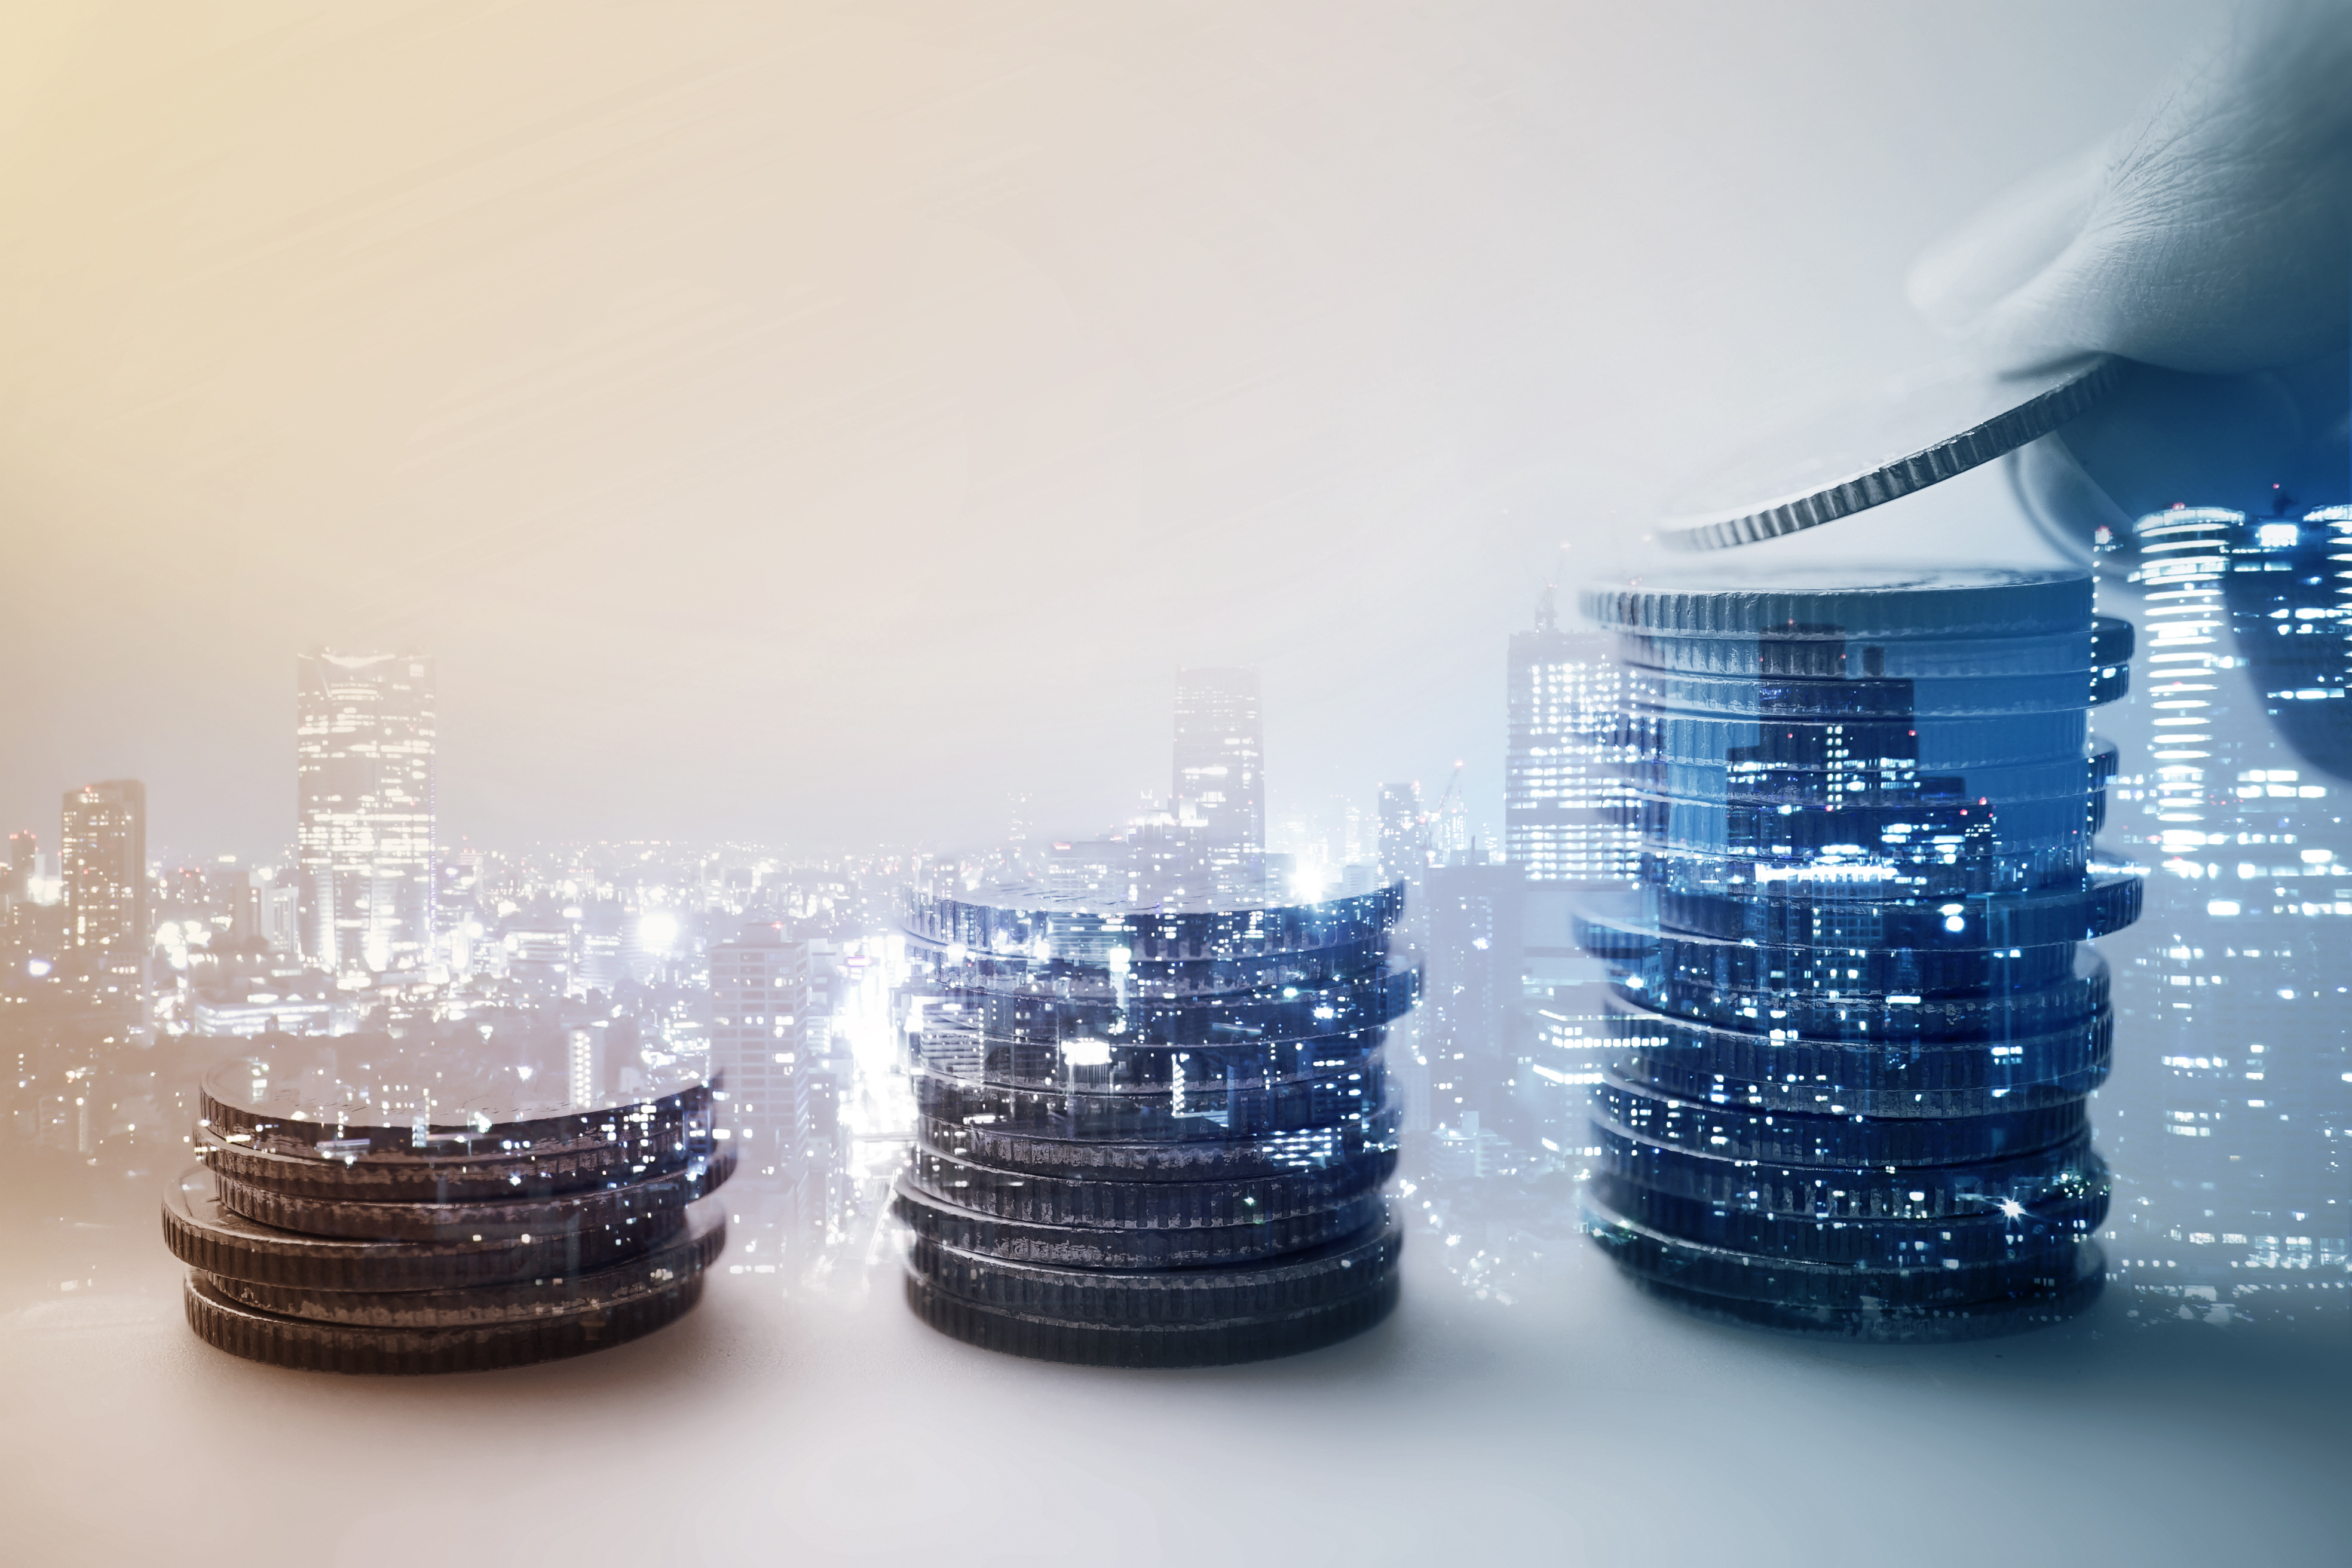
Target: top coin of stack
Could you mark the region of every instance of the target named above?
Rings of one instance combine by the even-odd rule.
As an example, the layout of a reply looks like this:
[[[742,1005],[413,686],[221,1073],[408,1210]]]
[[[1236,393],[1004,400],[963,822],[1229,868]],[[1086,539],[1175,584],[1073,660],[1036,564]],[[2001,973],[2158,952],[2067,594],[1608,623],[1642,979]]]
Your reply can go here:
[[[1641,891],[1622,907],[1588,904],[1579,934],[1612,965],[1612,1029],[1624,1047],[1593,1097],[1600,1163],[1586,1194],[1596,1237],[1646,1289],[1720,1317],[1882,1338],[1981,1332],[2070,1310],[2096,1289],[2107,1177],[2091,1146],[2083,1100],[2106,1075],[2113,1026],[2104,966],[2076,944],[2126,924],[2138,912],[2138,879],[2100,868],[2091,850],[2116,753],[2087,736],[2086,709],[2122,693],[2130,626],[2093,616],[2090,580],[2081,574],[1840,568],[1811,576],[1699,571],[1585,595],[1586,614],[1619,632],[1642,834]]]
[[[415,1373],[484,1369],[582,1352],[650,1331],[690,1309],[724,1240],[724,1215],[701,1199],[726,1180],[733,1161],[710,1152],[710,1086],[688,1073],[657,1074],[614,1095],[573,1084],[564,1064],[387,1049],[380,1061],[340,1063],[332,1043],[224,1064],[205,1076],[194,1140],[200,1163],[167,1190],[163,1217],[166,1244],[193,1268],[185,1294],[190,1322],[206,1341],[252,1359],[321,1370]]]
[[[1032,889],[915,899],[908,919],[911,946],[929,971],[908,1033],[920,1121],[894,1209],[913,1233],[908,1287],[911,1305],[933,1326],[975,1343],[1049,1359],[1129,1365],[1207,1364],[1287,1353],[1340,1339],[1372,1323],[1393,1303],[1398,1238],[1381,1189],[1394,1167],[1394,1114],[1387,1103],[1381,1050],[1387,1025],[1413,1004],[1417,977],[1387,963],[1401,889],[1301,907],[1198,910],[1079,906]]]

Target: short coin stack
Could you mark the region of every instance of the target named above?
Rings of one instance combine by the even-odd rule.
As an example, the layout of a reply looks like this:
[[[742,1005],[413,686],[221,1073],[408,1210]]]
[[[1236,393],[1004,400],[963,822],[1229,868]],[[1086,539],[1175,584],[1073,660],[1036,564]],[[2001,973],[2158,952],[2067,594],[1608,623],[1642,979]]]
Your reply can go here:
[[[2087,735],[2086,708],[2123,692],[2129,626],[2094,617],[2089,578],[2065,573],[1866,571],[1780,580],[1722,568],[1585,595],[1586,614],[1618,633],[1643,831],[1642,887],[1622,907],[1587,906],[1580,936],[1612,963],[1612,1027],[1622,1050],[1593,1094],[1598,1164],[1587,1189],[1588,1220],[1601,1246],[1647,1290],[1722,1318],[1871,1338],[1942,1337],[1996,1331],[2063,1315],[2096,1294],[2104,1265],[2092,1236],[2108,1207],[2107,1173],[2092,1148],[2084,1100],[2108,1070],[2113,1022],[2104,964],[2076,943],[2127,925],[2140,907],[2137,877],[2098,869],[2090,848],[2116,756]]]
[[[933,1327],[976,1344],[1047,1359],[1109,1365],[1202,1365],[1257,1359],[1328,1344],[1373,1324],[1394,1304],[1400,1237],[1381,1189],[1395,1165],[1395,1116],[1386,1099],[1381,1049],[1387,1025],[1412,1006],[1418,976],[1388,963],[1401,889],[1311,905],[1191,911],[1078,906],[1016,888],[984,896],[919,896],[909,904],[909,943],[929,972],[913,992],[908,1033],[919,1130],[894,1207],[912,1233],[907,1287],[911,1306]]]
[[[167,1189],[163,1217],[167,1245],[193,1268],[184,1294],[191,1324],[206,1342],[249,1359],[312,1370],[411,1373],[482,1370],[583,1353],[647,1333],[684,1314],[698,1299],[704,1272],[725,1245],[725,1215],[707,1195],[730,1173],[732,1159],[709,1153],[710,1086],[684,1073],[610,1096],[571,1094],[562,1074],[525,1065],[397,1058],[340,1071],[330,1046],[302,1058],[231,1061],[205,1076],[194,1141],[201,1163]]]

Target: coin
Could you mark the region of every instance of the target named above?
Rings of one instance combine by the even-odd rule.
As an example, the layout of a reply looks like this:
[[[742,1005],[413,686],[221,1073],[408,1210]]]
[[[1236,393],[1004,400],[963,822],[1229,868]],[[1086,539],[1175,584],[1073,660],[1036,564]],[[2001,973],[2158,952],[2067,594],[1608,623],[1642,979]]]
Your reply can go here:
[[[1857,513],[1970,470],[2049,434],[2101,402],[2125,382],[2133,366],[2113,356],[2097,355],[2032,372],[1994,376],[1974,368],[1934,370],[1892,384],[1862,399],[1788,426],[1670,496],[1658,533],[1663,543],[1681,550],[1715,550],[1780,537]]]
[[[1906,948],[1986,949],[2094,939],[2134,924],[2143,905],[2144,879],[2135,873],[2100,872],[2079,886],[2004,894],[1978,893],[1949,900],[1874,896],[1877,889],[1824,888],[1816,898],[1785,881],[1741,893],[1644,889],[1639,907],[1667,929],[1723,939],[1811,946],[1858,943]]]
[[[2068,1142],[2088,1122],[2083,1100],[1965,1118],[1915,1120],[1790,1112],[1765,1112],[1671,1097],[1634,1086],[1607,1073],[1593,1093],[1594,1125],[1666,1145],[1761,1163],[1794,1165],[1907,1167],[1972,1163]]]
[[[961,1249],[928,1237],[916,1237],[907,1255],[908,1273],[935,1289],[980,1306],[1037,1319],[1127,1328],[1217,1325],[1334,1306],[1360,1298],[1394,1270],[1402,1247],[1402,1228],[1390,1217],[1358,1233],[1288,1257],[1204,1268],[1113,1269],[1026,1261]]]
[[[285,1191],[215,1170],[215,1187],[220,1206],[261,1225],[307,1235],[382,1242],[436,1242],[549,1233],[643,1227],[719,1188],[733,1172],[736,1155],[724,1149],[715,1157],[697,1160],[685,1169],[642,1180],[536,1199],[433,1203],[341,1199]]]
[[[239,1306],[280,1316],[349,1326],[426,1329],[557,1318],[593,1310],[666,1290],[688,1275],[707,1269],[723,1251],[728,1224],[724,1205],[715,1197],[689,1206],[686,1228],[647,1253],[616,1265],[583,1272],[449,1289],[341,1290],[241,1279],[198,1272],[212,1295]]]
[[[1801,643],[1878,642],[1909,638],[1983,640],[2011,636],[2047,637],[2094,629],[2093,583],[2088,573],[2064,570],[2030,571],[1994,567],[1941,568],[1861,563],[1747,565],[1716,563],[1648,572],[1626,584],[1589,586],[1578,595],[1585,616],[1604,628],[1679,638],[1720,637]]]
[[[2110,1196],[2105,1188],[2053,1194],[2033,1205],[1988,1205],[1983,1213],[1924,1221],[1775,1215],[1717,1205],[1659,1192],[1612,1175],[1596,1174],[1589,1185],[1598,1206],[1674,1240],[1804,1264],[1824,1264],[1859,1268],[1951,1268],[2044,1257],[2055,1247],[2070,1247],[2088,1237],[2107,1215]]]
[[[2032,1207],[2064,1192],[2106,1191],[2110,1177],[2104,1161],[2092,1150],[2087,1128],[2049,1148],[1988,1160],[1895,1170],[1880,1165],[1803,1165],[1736,1158],[1718,1151],[1678,1148],[1600,1123],[1592,1130],[1601,1152],[1595,1168],[1649,1189],[1722,1207],[1803,1217],[1930,1219],[1969,1216],[2008,1201]]]
[[[257,1149],[251,1132],[229,1132],[200,1123],[194,1131],[194,1152],[208,1166],[230,1178],[289,1194],[348,1201],[450,1203],[549,1198],[673,1173],[710,1153],[706,1142],[675,1128],[666,1141],[597,1142],[589,1147],[555,1153],[531,1152],[510,1157],[457,1155],[440,1158],[320,1155],[316,1144],[275,1138]]]
[[[199,1164],[184,1173],[165,1190],[163,1220],[167,1247],[183,1261],[204,1272],[260,1281],[331,1289],[376,1290],[442,1289],[577,1273],[623,1261],[673,1237],[685,1224],[681,1209],[660,1211],[639,1222],[575,1229],[546,1227],[442,1241],[383,1242],[304,1235],[253,1222],[226,1208],[217,1200],[213,1173]]]
[[[1588,1188],[1582,1198],[1589,1231],[1621,1268],[1633,1274],[1704,1294],[1794,1306],[1854,1310],[1874,1304],[1903,1307],[1949,1307],[2053,1294],[2073,1280],[2084,1252],[2096,1244],[2070,1234],[2042,1240],[2016,1256],[1961,1263],[1948,1258],[1917,1267],[1864,1267],[1731,1249],[1671,1236],[1611,1209],[1599,1195]]]
[[[206,1342],[246,1359],[301,1370],[376,1374],[421,1374],[499,1369],[582,1354],[638,1338],[678,1319],[698,1300],[705,1276],[698,1270],[660,1289],[578,1313],[440,1328],[416,1328],[326,1323],[257,1310],[225,1298],[200,1274],[190,1276],[184,1292],[189,1323]]]
[[[1378,1190],[1394,1171],[1396,1153],[1385,1151],[1318,1169],[1234,1180],[1198,1182],[1078,1180],[1035,1174],[961,1160],[919,1145],[910,1152],[906,1177],[923,1191],[976,1215],[1052,1225],[1172,1229],[1261,1225],[1325,1210]]]
[[[352,1060],[351,1048],[315,1039],[275,1056],[226,1061],[206,1073],[200,1088],[200,1123],[229,1135],[247,1133],[252,1146],[326,1158],[439,1162],[468,1158],[556,1157],[620,1143],[635,1155],[675,1143],[681,1130],[696,1131],[709,1120],[712,1086],[684,1069],[666,1070],[641,1090],[573,1103],[568,1083],[543,1062],[537,1067],[463,1055]]]
[[[952,1248],[1005,1259],[1085,1268],[1154,1269],[1237,1266],[1301,1251],[1357,1233],[1386,1215],[1386,1199],[1375,1191],[1257,1223],[1182,1226],[1047,1224],[979,1213],[921,1189],[908,1173],[901,1173],[894,1192],[892,1214],[917,1235]]]
[[[951,1157],[980,1161],[1011,1171],[1069,1179],[1181,1183],[1240,1179],[1328,1168],[1383,1153],[1396,1152],[1402,1110],[1391,1103],[1356,1121],[1339,1126],[1253,1134],[1218,1140],[1147,1142],[1071,1138],[980,1122],[956,1122],[928,1115],[918,1116],[918,1138],[923,1146]]]
[[[1393,1310],[1400,1294],[1398,1277],[1392,1270],[1379,1277],[1372,1289],[1343,1302],[1263,1318],[1233,1320],[1201,1324],[1118,1325],[1033,1318],[981,1305],[949,1294],[909,1274],[904,1284],[909,1307],[930,1328],[979,1348],[1070,1364],[1142,1368],[1202,1367],[1235,1364],[1297,1354],[1340,1342],[1375,1326]]]

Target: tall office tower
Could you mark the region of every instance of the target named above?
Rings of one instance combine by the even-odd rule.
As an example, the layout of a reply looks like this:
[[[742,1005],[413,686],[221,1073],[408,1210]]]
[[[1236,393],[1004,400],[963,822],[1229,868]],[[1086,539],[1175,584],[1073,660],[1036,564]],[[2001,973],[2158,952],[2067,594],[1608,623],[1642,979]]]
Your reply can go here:
[[[337,973],[413,969],[430,963],[435,925],[435,692],[432,659],[417,654],[341,654],[321,651],[298,660],[298,850],[304,958],[311,966]]]
[[[1506,858],[1525,883],[1518,952],[1521,1005],[1513,1024],[1511,1076],[1522,1123],[1548,1152],[1578,1165],[1598,1153],[1588,1135],[1587,1097],[1597,1083],[1611,1044],[1605,1025],[1606,967],[1571,940],[1569,908],[1578,892],[1630,888],[1639,870],[1639,843],[1633,750],[1617,728],[1625,700],[1626,673],[1607,634],[1591,629],[1562,629],[1550,587],[1538,600],[1535,628],[1510,635],[1507,664]]]
[[[59,857],[68,945],[72,949],[77,976],[99,999],[135,1016],[143,1010],[149,926],[149,899],[145,848],[146,803],[144,785],[137,781],[115,780],[87,785],[64,795]]]
[[[2107,718],[2131,763],[2118,780],[2117,846],[2151,867],[2147,915],[2127,943],[2114,943],[2117,1015],[2132,1066],[2106,1088],[2108,1146],[2119,1175],[2115,1245],[2119,1277],[2152,1316],[2302,1315],[2310,1308],[2343,1309],[2342,1270],[2352,1258],[2347,1165],[2352,1125],[2352,828],[2346,826],[2346,755],[2352,735],[2342,558],[2352,550],[2352,509],[2335,507],[2298,519],[2254,519],[2223,508],[2180,508],[2147,516],[2105,560],[2116,607],[2134,610],[2143,626],[2142,689]]]
[[[440,948],[437,956],[448,963],[453,973],[461,974],[469,971],[472,947],[480,936],[481,851],[468,848],[444,853],[437,871],[435,899],[435,931]]]
[[[277,868],[255,868],[247,869],[234,891],[231,935],[240,941],[259,941],[272,954],[293,955],[299,952],[299,893],[292,882],[282,879]]]
[[[1402,889],[1300,906],[1232,909],[1060,900],[1031,886],[968,891],[960,885],[911,897],[906,924],[925,1016],[908,1034],[919,1119],[916,1147],[895,1188],[894,1211],[915,1233],[905,1281],[910,1305],[936,1329],[981,1345],[1043,1358],[1103,1364],[1210,1364],[1291,1353],[1360,1331],[1393,1305],[1401,1235],[1381,1190],[1395,1163],[1394,1123],[1381,1054],[1386,1028],[1414,1001],[1413,973],[1389,966]]]
[[[35,872],[37,851],[36,836],[28,829],[10,833],[7,842],[7,863],[5,875],[0,877],[0,952],[11,957],[29,937],[31,884]]]
[[[1561,629],[1549,587],[1539,602],[1535,630],[1512,634],[1509,641],[1507,705],[1509,729],[1505,775],[1505,858],[1529,880],[1631,886],[1638,872],[1639,839],[1629,781],[1630,749],[1613,727],[1625,698],[1625,672],[1613,656],[1609,637],[1598,631]]]
[[[792,968],[794,1068],[793,1139],[796,1162],[797,1208],[802,1224],[814,1230],[827,1227],[837,1215],[845,1193],[849,1147],[840,1121],[843,1092],[856,1070],[847,1052],[847,1040],[835,1032],[835,1016],[840,997],[842,952],[837,943],[820,939],[797,942]]]
[[[1424,1004],[1418,1015],[1420,1052],[1429,1073],[1431,1125],[1458,1127],[1469,1116],[1489,1130],[1514,1127],[1522,1100],[1513,1090],[1520,1057],[1511,1048],[1520,1037],[1525,883],[1514,868],[1499,865],[1429,867],[1423,874],[1419,903],[1423,932]]]
[[[715,944],[710,952],[710,1070],[721,1094],[715,1114],[718,1135],[735,1148],[743,1177],[764,1185],[784,1187],[796,1178],[796,1078],[801,1058],[795,996],[802,944],[788,942],[779,926],[752,926],[734,941]]]
[[[1594,1239],[1647,1291],[1717,1318],[1867,1338],[1946,1337],[2004,1331],[2072,1312],[2100,1289],[2109,1178],[2091,1142],[2084,1100],[2107,1076],[2114,1031],[2106,965],[2077,944],[2126,926],[2139,910],[2139,876],[2100,869],[2090,852],[2116,752],[2089,740],[2087,707],[2123,694],[2129,624],[2094,616],[2088,574],[1957,570],[1910,576],[1829,567],[1775,578],[1722,564],[1583,596],[1592,617],[1618,629],[1644,789],[1640,893],[1589,899],[1578,926],[1616,973],[1610,1019],[1622,1046],[1593,1097],[1597,1166],[1585,1197]]]
[[[1379,873],[1385,882],[1416,880],[1428,863],[1428,835],[1421,808],[1419,783],[1413,781],[1381,784],[1377,795]]]
[[[1201,858],[1220,897],[1255,900],[1263,897],[1262,855],[1266,847],[1259,673],[1249,668],[1204,668],[1180,670],[1176,683],[1172,804],[1179,820],[1193,825]]]
[[[7,863],[5,879],[0,879],[0,894],[16,899],[27,898],[37,853],[37,836],[28,829],[10,833],[7,841]]]

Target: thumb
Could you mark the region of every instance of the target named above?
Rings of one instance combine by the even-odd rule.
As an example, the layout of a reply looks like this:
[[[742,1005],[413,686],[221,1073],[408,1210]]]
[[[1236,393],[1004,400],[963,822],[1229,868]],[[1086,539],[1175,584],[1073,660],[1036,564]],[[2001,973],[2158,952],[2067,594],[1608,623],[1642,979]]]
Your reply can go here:
[[[2047,270],[2084,231],[2096,206],[2106,179],[2108,154],[2104,148],[2080,154],[2047,169],[1992,200],[1962,228],[1940,240],[1916,261],[1906,282],[1910,303],[1935,327],[1957,338],[1970,334],[2000,303]]]

